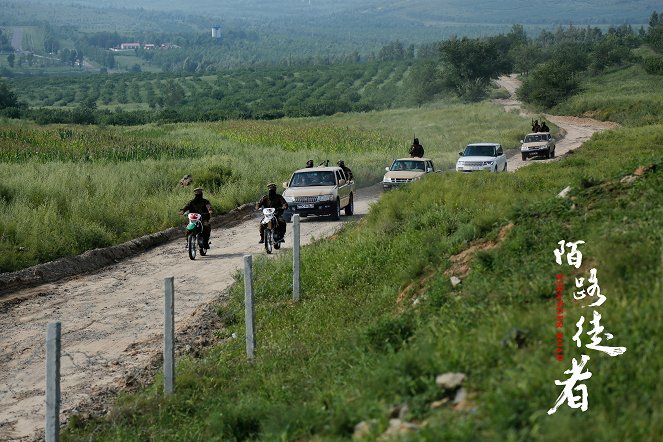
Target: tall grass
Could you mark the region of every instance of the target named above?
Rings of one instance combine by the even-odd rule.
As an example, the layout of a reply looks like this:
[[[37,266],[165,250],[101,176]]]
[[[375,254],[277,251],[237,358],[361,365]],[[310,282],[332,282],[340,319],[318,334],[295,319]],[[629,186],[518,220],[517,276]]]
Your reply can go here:
[[[623,129],[598,135],[563,162],[533,165],[514,174],[432,174],[417,184],[385,195],[361,223],[349,226],[330,240],[320,241],[302,251],[302,303],[290,303],[291,258],[259,259],[255,262],[258,342],[257,360],[251,366],[245,362],[242,324],[243,288],[240,276],[232,289],[230,304],[219,309],[227,327],[219,332],[229,339],[199,360],[186,360],[179,365],[177,395],[163,398],[159,382],[141,394],[124,396],[110,416],[67,431],[67,440],[168,440],[349,440],[358,422],[370,424],[365,440],[374,440],[387,429],[393,408],[408,405],[404,418],[419,424],[421,429],[404,440],[657,440],[663,428],[656,405],[663,400],[661,345],[655,338],[661,320],[662,292],[663,207],[658,197],[663,190],[661,172],[651,173],[632,184],[623,184],[620,179],[642,163],[663,166],[663,126]],[[554,383],[581,353],[569,338],[575,333],[574,321],[587,312],[569,300],[574,283],[569,269],[566,280],[566,361],[560,364],[554,360],[555,305],[554,294],[555,274],[560,271],[552,254],[559,240],[586,240],[585,264],[576,275],[595,265],[607,302],[601,309],[605,329],[615,335],[614,345],[627,346],[628,352],[617,359],[592,351],[588,387],[590,407],[586,413],[564,407],[551,417],[546,414],[561,390]],[[515,226],[498,246],[478,253],[460,287],[453,287],[443,272],[450,267],[450,257],[477,240],[497,240],[498,232],[510,222]],[[437,373],[464,372],[469,399],[463,412],[448,404],[433,409],[432,402],[454,398],[434,384]],[[522,329],[526,337],[521,349],[509,337],[512,329]],[[568,184],[574,189],[568,200],[555,197]]]
[[[0,271],[7,272],[90,249],[114,244],[181,223],[176,211],[191,197],[191,190],[177,186],[183,175],[192,175],[195,186],[201,185],[218,213],[258,199],[269,181],[281,183],[311,158],[317,163],[328,159],[332,165],[342,158],[352,170],[360,187],[381,181],[385,166],[394,158],[406,155],[411,140],[410,132],[413,127],[426,146],[426,155],[434,159],[438,167],[449,167],[464,143],[480,139],[494,139],[506,145],[514,145],[526,123],[491,104],[468,106],[451,103],[417,109],[342,115],[326,118],[280,120],[276,122],[231,121],[219,123],[136,126],[128,128],[102,127],[37,126],[24,123],[4,123],[0,125],[0,236]]]

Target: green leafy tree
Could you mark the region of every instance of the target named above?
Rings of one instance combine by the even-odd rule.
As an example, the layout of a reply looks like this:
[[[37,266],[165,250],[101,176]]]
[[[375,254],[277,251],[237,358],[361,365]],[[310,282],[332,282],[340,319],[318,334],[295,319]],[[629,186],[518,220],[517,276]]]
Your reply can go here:
[[[4,81],[0,80],[0,109],[18,107],[19,105],[18,99],[15,93],[9,89],[7,85]]]
[[[412,66],[406,81],[406,95],[404,101],[408,104],[413,104],[420,105],[433,99],[435,95],[442,91],[444,87],[439,69],[437,63],[431,60],[417,62]]]
[[[510,48],[505,38],[471,39],[465,37],[461,39],[455,38],[446,41],[441,44],[441,57],[444,69],[445,81],[448,87],[454,89],[458,95],[469,101],[475,101],[483,96],[491,78],[497,78],[500,74],[507,73],[512,69],[512,63],[505,52]]]
[[[658,52],[663,52],[663,14],[659,15],[655,10],[650,17],[649,26],[646,37],[646,41],[652,48]]]
[[[543,61],[543,56],[541,47],[537,44],[533,42],[529,42],[524,44],[519,44],[511,48],[509,53],[513,61],[513,70],[526,75],[537,65]]]
[[[548,108],[560,103],[575,92],[579,86],[579,81],[570,69],[568,65],[560,64],[554,61],[549,61],[538,66],[523,82],[518,91],[518,96],[524,101],[532,103]]]
[[[184,104],[185,100],[185,93],[184,89],[179,82],[176,82],[171,79],[167,81],[163,96],[164,104],[169,107],[175,107]]]
[[[616,35],[612,34],[608,34],[604,40],[595,45],[590,55],[591,63],[591,68],[595,71],[600,71],[612,65],[620,65],[628,61],[630,54],[630,48],[622,43]]]

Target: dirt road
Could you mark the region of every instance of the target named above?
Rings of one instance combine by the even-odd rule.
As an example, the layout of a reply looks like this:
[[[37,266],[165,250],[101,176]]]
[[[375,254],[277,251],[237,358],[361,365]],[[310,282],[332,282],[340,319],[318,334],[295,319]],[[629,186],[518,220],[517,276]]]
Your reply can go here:
[[[224,292],[233,282],[233,275],[243,266],[243,255],[266,254],[258,243],[257,220],[253,215],[245,215],[246,219],[233,227],[214,230],[212,237],[212,248],[206,257],[192,261],[187,258],[183,240],[176,240],[93,273],[29,289],[18,290],[0,300],[0,440],[31,440],[37,438],[44,425],[45,339],[48,321],[62,321],[62,405],[62,421],[76,412],[89,411],[103,413],[108,400],[120,390],[134,387],[150,380],[152,373],[159,367],[162,344],[164,278],[174,275],[176,296],[176,321],[180,345],[195,349],[208,339],[216,317],[208,305],[222,299]],[[345,222],[357,219],[366,213],[370,204],[379,198],[382,189],[379,185],[359,190],[355,204],[355,216],[343,217],[341,222],[311,219],[302,220],[302,243],[329,236]],[[614,125],[584,119],[545,116],[566,131],[566,138],[557,144],[558,155],[578,146],[594,132]],[[515,79],[507,77],[499,81],[511,91],[517,84]],[[509,161],[509,169],[514,170],[522,165],[519,156]],[[291,247],[292,237],[289,229],[285,250]],[[505,106],[520,106],[514,101],[505,102]]]
[[[561,139],[557,139],[555,152],[556,158],[552,159],[545,159],[543,156],[531,158],[523,162],[519,151],[514,151],[509,153],[507,158],[509,170],[514,171],[521,167],[527,163],[536,162],[547,162],[560,160],[564,154],[581,146],[583,142],[589,139],[595,132],[619,127],[618,124],[610,122],[603,122],[588,118],[582,118],[567,116],[558,116],[543,114],[544,118],[558,126],[560,130]],[[540,114],[532,114],[525,112],[521,107],[521,103],[515,98],[515,93],[520,85],[520,82],[515,75],[501,77],[497,80],[497,84],[504,88],[512,95],[507,99],[496,100],[508,111],[518,111],[520,115],[531,118],[539,119]]]

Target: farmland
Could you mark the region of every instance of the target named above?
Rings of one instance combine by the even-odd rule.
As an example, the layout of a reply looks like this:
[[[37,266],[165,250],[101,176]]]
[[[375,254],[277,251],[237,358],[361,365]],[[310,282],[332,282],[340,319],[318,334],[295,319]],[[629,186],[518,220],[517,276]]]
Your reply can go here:
[[[232,70],[227,73],[206,75],[139,74],[20,78],[12,79],[11,84],[21,100],[33,108],[74,109],[79,105],[108,110],[167,110],[186,119],[201,120],[213,120],[233,118],[270,119],[286,116],[293,117],[317,115],[329,115],[339,112],[376,110],[419,100],[413,91],[414,86],[407,81],[407,74],[415,60],[397,62],[357,64],[344,64],[328,66],[270,67]]]
[[[428,154],[441,167],[449,167],[468,138],[482,135],[514,148],[524,125],[519,118],[487,103],[467,106],[457,103],[439,104],[413,111],[407,109],[333,116],[325,119],[285,119],[277,121],[237,121],[136,126],[131,128],[103,127],[41,126],[25,123],[4,124],[0,129],[0,175],[6,178],[0,184],[1,270],[9,271],[98,247],[106,246],[179,224],[177,210],[189,197],[189,190],[177,186],[178,180],[189,173],[196,184],[208,188],[208,196],[219,212],[226,212],[243,203],[257,200],[267,181],[283,182],[293,170],[310,158],[316,161],[344,159],[353,170],[361,185],[373,184],[382,177],[383,167],[406,152],[414,130],[425,143]]]

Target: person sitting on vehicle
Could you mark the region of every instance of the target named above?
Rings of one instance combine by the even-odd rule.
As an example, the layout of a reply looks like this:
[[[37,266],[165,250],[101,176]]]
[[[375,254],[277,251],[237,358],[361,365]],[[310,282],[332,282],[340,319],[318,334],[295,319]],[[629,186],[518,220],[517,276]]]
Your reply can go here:
[[[353,174],[350,168],[346,166],[343,160],[338,160],[337,165],[343,170],[348,181],[352,181],[353,179]]]
[[[312,159],[309,159],[306,163],[306,168],[310,168],[314,167],[314,163]]]
[[[541,132],[549,132],[550,130],[548,126],[546,124],[543,120],[539,130]]]
[[[280,242],[284,242],[284,238],[286,231],[286,222],[282,215],[284,211],[288,206],[283,196],[276,192],[276,183],[270,183],[267,185],[268,193],[262,197],[260,201],[256,205],[256,209],[267,208],[272,208],[276,209],[275,214],[278,224],[278,230],[280,238]],[[259,226],[260,239],[259,242],[260,244],[264,243],[264,233],[265,225],[261,222]]]
[[[532,124],[532,132],[534,132],[535,133],[540,131],[540,126],[538,120],[534,120],[534,122]]]
[[[416,157],[420,158],[424,156],[424,149],[422,145],[419,142],[418,138],[414,138],[413,143],[409,149],[409,153],[411,157]]]
[[[187,211],[191,213],[197,213],[202,215],[204,248],[209,249],[209,240],[211,232],[210,219],[213,212],[210,202],[203,197],[203,187],[198,187],[194,189],[194,198],[185,205],[179,212],[181,216]]]

